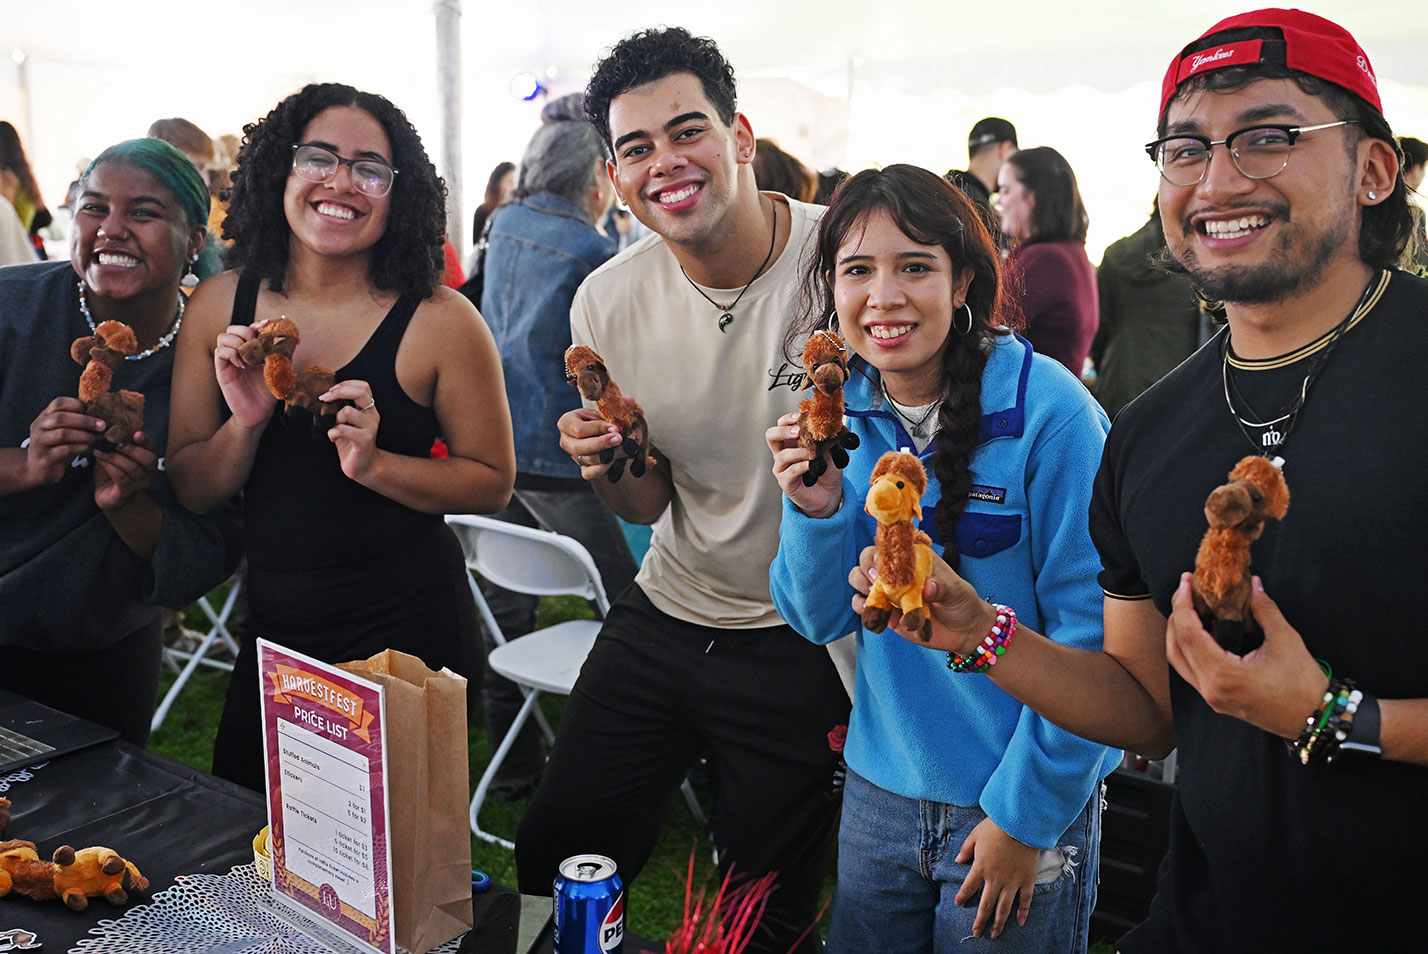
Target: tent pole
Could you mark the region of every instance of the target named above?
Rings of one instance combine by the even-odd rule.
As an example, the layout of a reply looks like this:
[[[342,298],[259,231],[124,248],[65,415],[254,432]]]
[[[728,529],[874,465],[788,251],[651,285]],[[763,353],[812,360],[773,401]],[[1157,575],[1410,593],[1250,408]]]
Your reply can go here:
[[[447,235],[457,250],[458,257],[464,259],[466,230],[462,221],[463,211],[461,125],[462,104],[461,95],[461,56],[459,24],[461,13],[461,0],[434,0],[433,11],[435,15],[438,99],[441,119],[441,158],[439,166],[447,187],[446,207]]]

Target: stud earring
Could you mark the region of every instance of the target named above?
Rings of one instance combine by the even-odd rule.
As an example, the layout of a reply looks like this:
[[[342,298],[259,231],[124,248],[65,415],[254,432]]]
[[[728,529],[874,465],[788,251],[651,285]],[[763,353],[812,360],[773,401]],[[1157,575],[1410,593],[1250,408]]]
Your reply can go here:
[[[1377,196],[1376,192],[1372,190],[1367,192],[1367,198],[1370,200],[1376,200]]]

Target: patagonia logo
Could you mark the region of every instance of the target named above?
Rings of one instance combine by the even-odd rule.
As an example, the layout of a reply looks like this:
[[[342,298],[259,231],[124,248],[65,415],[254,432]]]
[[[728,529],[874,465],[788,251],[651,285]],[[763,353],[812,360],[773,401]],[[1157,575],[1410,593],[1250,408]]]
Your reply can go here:
[[[1005,504],[1006,494],[1006,489],[982,485],[973,485],[968,496],[972,499],[990,503]]]

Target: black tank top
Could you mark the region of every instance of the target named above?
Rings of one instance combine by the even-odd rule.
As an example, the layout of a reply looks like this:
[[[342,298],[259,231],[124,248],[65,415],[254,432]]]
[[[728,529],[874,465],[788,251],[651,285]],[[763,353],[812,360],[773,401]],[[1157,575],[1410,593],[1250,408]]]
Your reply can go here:
[[[443,517],[414,510],[360,485],[342,472],[336,448],[324,435],[313,436],[311,429],[286,423],[279,407],[263,433],[244,492],[246,549],[251,565],[266,570],[305,570],[366,560],[390,558],[442,525]],[[438,433],[435,411],[412,400],[396,380],[395,356],[418,302],[414,296],[402,295],[354,359],[336,372],[336,380],[360,379],[368,382],[381,417],[375,445],[382,450],[414,457],[427,457]],[[261,278],[250,269],[239,277],[231,323],[245,325],[253,322]],[[292,316],[301,330],[302,317]]]

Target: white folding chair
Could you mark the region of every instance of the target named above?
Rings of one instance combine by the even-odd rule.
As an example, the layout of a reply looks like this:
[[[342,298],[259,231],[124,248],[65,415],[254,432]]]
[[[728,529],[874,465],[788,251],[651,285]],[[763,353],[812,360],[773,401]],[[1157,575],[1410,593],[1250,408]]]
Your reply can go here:
[[[191,649],[185,645],[166,645],[163,651],[163,659],[176,674],[175,680],[156,709],[151,721],[151,732],[157,731],[164,721],[173,704],[199,665],[204,665],[231,672],[240,647],[227,628],[227,622],[233,610],[241,588],[242,575],[231,578],[228,591],[220,609],[215,610],[206,595],[195,601],[210,623],[210,628]]]
[[[474,578],[469,583],[481,618],[497,645],[486,658],[488,667],[521,687],[525,699],[505,737],[497,745],[472,797],[469,813],[472,833],[486,841],[513,848],[515,843],[480,828],[479,815],[492,781],[527,720],[534,715],[549,742],[555,735],[538,704],[541,691],[569,695],[601,626],[600,620],[573,620],[538,629],[509,642],[500,629]],[[583,545],[570,537],[474,515],[448,515],[445,520],[459,536],[468,567],[495,585],[516,592],[539,596],[575,594],[595,603],[602,619],[610,606],[593,559]],[[703,814],[686,781],[684,794],[696,818],[704,824]]]

